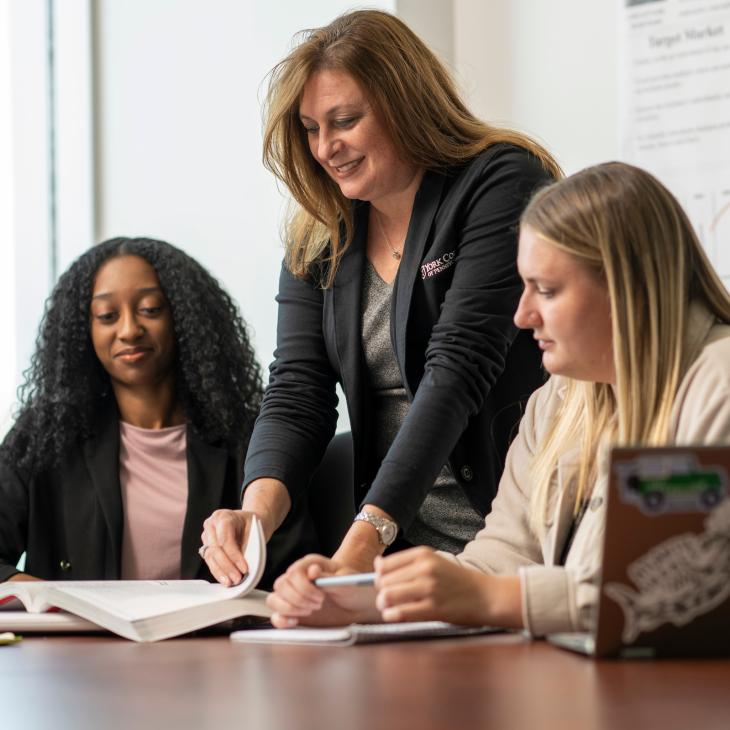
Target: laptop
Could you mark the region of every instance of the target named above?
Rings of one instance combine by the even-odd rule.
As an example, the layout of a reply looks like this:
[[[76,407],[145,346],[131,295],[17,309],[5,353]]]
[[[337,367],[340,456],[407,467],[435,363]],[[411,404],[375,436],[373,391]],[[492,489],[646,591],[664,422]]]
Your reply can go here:
[[[598,614],[594,633],[553,634],[547,637],[555,645],[597,657],[628,657],[730,655],[730,447],[691,447],[614,448],[611,454]]]

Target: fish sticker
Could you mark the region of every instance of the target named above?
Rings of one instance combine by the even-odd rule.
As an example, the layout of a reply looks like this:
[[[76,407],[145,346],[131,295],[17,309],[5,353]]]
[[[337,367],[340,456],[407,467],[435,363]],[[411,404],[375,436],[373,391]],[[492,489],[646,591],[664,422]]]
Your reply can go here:
[[[720,605],[730,597],[730,500],[726,499],[704,520],[704,532],[676,535],[655,546],[628,566],[627,574],[635,587],[616,582],[607,583],[604,588],[605,594],[619,605],[624,614],[623,643],[632,643],[642,632],[649,632],[667,623],[680,627]]]

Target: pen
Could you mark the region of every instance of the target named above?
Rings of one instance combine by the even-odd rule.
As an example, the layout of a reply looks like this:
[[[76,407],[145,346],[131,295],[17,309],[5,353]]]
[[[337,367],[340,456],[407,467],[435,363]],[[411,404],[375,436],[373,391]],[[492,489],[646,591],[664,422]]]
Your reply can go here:
[[[369,573],[361,573],[324,577],[316,579],[314,582],[316,586],[322,588],[348,586],[370,586],[374,585],[375,577],[375,572]]]

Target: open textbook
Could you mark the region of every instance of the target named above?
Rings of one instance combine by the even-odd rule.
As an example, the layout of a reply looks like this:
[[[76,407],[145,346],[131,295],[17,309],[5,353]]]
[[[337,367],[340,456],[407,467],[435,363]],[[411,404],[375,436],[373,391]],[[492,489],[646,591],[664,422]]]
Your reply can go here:
[[[331,628],[309,627],[300,627],[288,629],[249,629],[233,632],[230,638],[234,641],[257,643],[311,644],[318,645],[347,646],[363,643],[469,636],[500,632],[501,629],[487,626],[477,627],[466,627],[438,621],[422,621],[418,622],[384,623],[380,624],[351,624],[347,626]]]
[[[28,631],[34,614],[60,609],[102,628],[134,641],[149,642],[164,639],[206,627],[244,615],[268,616],[272,613],[265,605],[265,593],[254,589],[264,571],[266,546],[260,523],[254,517],[244,554],[250,571],[240,585],[230,588],[200,580],[146,581],[16,581],[0,584],[0,631],[9,629],[4,627],[3,616],[17,620],[17,609],[24,607],[28,613]],[[55,620],[56,624],[66,623],[70,630],[83,630],[89,627],[70,618]],[[38,617],[40,625],[50,617],[46,614]]]

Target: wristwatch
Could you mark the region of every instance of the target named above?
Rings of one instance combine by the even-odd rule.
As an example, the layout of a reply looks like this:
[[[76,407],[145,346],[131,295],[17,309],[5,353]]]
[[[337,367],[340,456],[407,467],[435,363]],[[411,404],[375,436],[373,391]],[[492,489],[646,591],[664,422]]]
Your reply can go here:
[[[392,544],[396,537],[398,530],[397,524],[393,520],[378,516],[369,512],[362,510],[354,517],[354,521],[362,521],[367,522],[374,526],[378,534],[379,542],[386,547]]]

